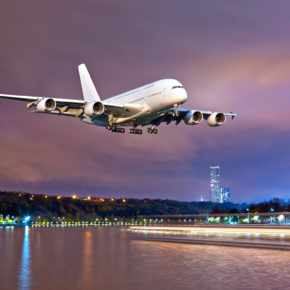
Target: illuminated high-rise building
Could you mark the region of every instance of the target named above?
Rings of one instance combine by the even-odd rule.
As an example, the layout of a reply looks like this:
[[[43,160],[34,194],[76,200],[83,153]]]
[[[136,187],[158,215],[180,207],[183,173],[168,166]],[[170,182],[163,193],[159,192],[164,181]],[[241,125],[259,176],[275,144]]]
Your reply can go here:
[[[225,202],[229,202],[231,201],[231,197],[229,188],[223,187],[221,189],[221,201],[222,199],[221,203]]]
[[[220,181],[220,166],[218,165],[216,166],[210,166],[210,201],[213,202],[222,203]]]

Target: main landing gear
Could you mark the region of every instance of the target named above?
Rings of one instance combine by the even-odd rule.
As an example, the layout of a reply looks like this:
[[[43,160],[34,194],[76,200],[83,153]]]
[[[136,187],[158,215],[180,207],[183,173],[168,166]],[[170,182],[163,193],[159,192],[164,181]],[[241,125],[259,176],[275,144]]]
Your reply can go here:
[[[147,128],[147,132],[150,134],[157,134],[158,132],[158,130],[152,126],[153,127]]]
[[[141,135],[142,134],[142,130],[140,129],[131,128],[130,130],[129,128],[129,134],[137,134]]]
[[[112,132],[121,133],[125,133],[125,128],[121,128],[119,127],[114,125],[112,126],[107,125],[106,128],[108,130]],[[142,135],[143,132],[142,129],[132,128],[129,129],[129,134]],[[155,134],[155,136],[158,132],[158,130],[152,126],[146,129],[149,134]]]
[[[123,128],[122,128],[115,126],[106,126],[106,129],[113,132],[120,133],[125,133],[125,129]]]

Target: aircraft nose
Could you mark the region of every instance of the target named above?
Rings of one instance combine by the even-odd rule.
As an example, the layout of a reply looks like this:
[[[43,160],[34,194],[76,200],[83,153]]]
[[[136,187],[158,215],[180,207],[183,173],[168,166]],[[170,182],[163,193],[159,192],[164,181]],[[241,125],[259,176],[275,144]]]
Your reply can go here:
[[[187,99],[188,98],[187,93],[185,89],[180,82],[178,85],[174,85],[172,88],[171,93],[171,97],[170,99],[173,104],[175,104],[179,105],[184,103]]]
[[[187,100],[187,97],[188,99],[187,93],[185,89],[184,89],[180,90],[180,91],[178,95],[180,101],[178,102],[183,103]]]
[[[188,96],[186,90],[184,88],[184,101],[183,102],[187,100]]]

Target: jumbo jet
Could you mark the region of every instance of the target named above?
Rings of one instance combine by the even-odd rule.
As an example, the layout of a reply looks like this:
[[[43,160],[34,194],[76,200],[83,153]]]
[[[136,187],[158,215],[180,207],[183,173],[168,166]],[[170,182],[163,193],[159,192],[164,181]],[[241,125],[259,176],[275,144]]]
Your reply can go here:
[[[164,122],[168,124],[175,120],[177,126],[182,120],[188,125],[196,125],[201,123],[205,119],[208,125],[214,127],[220,126],[224,124],[226,120],[226,116],[230,116],[232,119],[237,115],[234,113],[228,113],[205,111],[180,108],[179,106],[187,100],[187,92],[181,83],[174,79],[163,79],[112,97],[102,101],[84,64],[78,66],[83,96],[83,100],[42,97],[24,96],[0,94],[0,98],[3,98],[27,102],[27,109],[34,107],[33,112],[57,115],[76,117],[85,123],[103,127],[112,132],[125,133],[125,127],[130,127],[129,134],[142,134],[142,129],[136,128],[139,126],[148,126],[147,131],[150,134],[157,134],[157,127]]]

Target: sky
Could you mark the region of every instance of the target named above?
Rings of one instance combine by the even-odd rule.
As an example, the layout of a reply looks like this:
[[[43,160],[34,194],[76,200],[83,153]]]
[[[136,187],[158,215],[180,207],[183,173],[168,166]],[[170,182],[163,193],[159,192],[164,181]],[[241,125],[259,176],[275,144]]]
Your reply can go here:
[[[62,0],[40,1],[32,0],[20,1],[2,0],[0,14],[0,93],[82,99],[81,90],[77,67],[81,63],[85,63],[100,95],[103,99],[163,78],[175,78],[185,86],[189,97],[183,108],[238,113],[236,119],[227,121],[223,127],[211,128],[204,122],[198,126],[166,124],[160,125],[158,135],[142,135],[114,134],[100,127],[87,125],[74,118],[61,117],[29,113],[25,107],[25,103],[0,99],[0,188],[4,190],[17,190],[36,193],[70,195],[76,193],[81,196],[156,198],[191,201],[209,198],[209,166],[218,164],[221,168],[221,185],[230,188],[233,202],[256,202],[276,197],[290,199],[290,33],[289,1],[274,0],[239,1],[221,0],[167,0],[153,1],[125,0],[121,1],[103,0]]]

